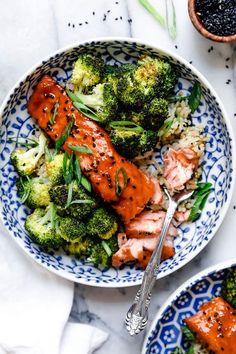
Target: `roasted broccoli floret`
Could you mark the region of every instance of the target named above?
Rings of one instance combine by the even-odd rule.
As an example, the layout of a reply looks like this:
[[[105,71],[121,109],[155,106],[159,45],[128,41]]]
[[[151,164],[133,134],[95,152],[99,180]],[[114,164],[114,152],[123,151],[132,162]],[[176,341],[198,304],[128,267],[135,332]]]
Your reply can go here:
[[[103,240],[99,243],[95,244],[90,255],[88,259],[90,261],[96,265],[101,265],[105,267],[110,267],[111,265],[112,256],[118,249],[117,237],[115,236],[114,236],[108,240]]]
[[[74,218],[66,217],[62,218],[59,218],[58,223],[58,227],[60,234],[61,237],[65,240],[72,243],[79,242],[83,239],[82,238],[86,235],[86,227],[84,223]]]
[[[39,161],[40,159],[44,154],[45,147],[47,143],[47,139],[43,133],[41,133],[38,139],[38,145],[28,150],[27,151],[21,148],[18,148],[14,150],[11,154],[11,160],[18,173],[23,176],[28,176],[32,174],[36,169]]]
[[[78,186],[76,182],[72,182],[72,194],[71,203],[68,205],[68,199],[69,185],[60,185],[52,187],[49,192],[51,201],[55,203],[57,207],[58,214],[64,216],[68,215],[69,216],[81,220],[89,215],[98,205],[98,201],[93,197],[85,192],[84,188],[82,186]]]
[[[135,123],[141,126],[143,125],[143,122],[145,118],[144,114],[141,110],[141,112],[137,112],[130,110],[124,110],[126,111],[121,111],[119,112],[119,116],[117,116],[117,119],[120,121],[130,121]]]
[[[51,161],[47,160],[46,160],[45,164],[45,168],[46,174],[50,180],[52,186],[62,184],[64,183],[63,172],[63,163],[64,153],[59,153],[61,154],[57,154]]]
[[[230,305],[236,309],[236,269],[233,269],[229,271],[226,277],[223,282],[221,291],[221,295]]]
[[[144,105],[143,114],[143,121],[139,124],[146,129],[154,130],[158,130],[162,125],[169,115],[168,106],[168,101],[162,98],[156,98],[151,101],[151,102]]]
[[[118,130],[112,130],[110,134],[110,138],[117,151],[123,156],[129,158],[133,158],[137,156],[153,149],[156,145],[158,138],[156,132],[149,130],[144,130],[141,132],[132,131]]]
[[[21,177],[16,181],[16,185],[18,190],[19,195],[23,203],[26,203],[27,206],[34,209],[37,208],[44,207],[48,206],[50,202],[49,189],[51,188],[51,184],[46,180],[42,178],[38,177],[32,178]]]
[[[74,63],[74,67],[72,72],[71,83],[74,84],[76,90],[83,92],[87,92],[93,86],[101,82],[104,74],[105,65],[103,60],[100,58],[90,54],[81,54],[78,58],[76,62]]]
[[[148,56],[143,56],[138,62],[138,66],[133,66],[130,70],[122,74],[119,79],[118,85],[117,94],[121,102],[126,105],[133,108],[140,108],[145,102],[149,102],[155,97],[165,97],[169,95],[173,89],[175,85],[175,76],[169,63],[157,58],[152,58]]]
[[[116,217],[111,211],[106,209],[102,207],[98,208],[98,210],[97,208],[89,218],[87,222],[87,233],[92,236],[107,240],[111,238],[116,232],[118,228],[118,225]]]
[[[61,238],[59,233],[57,232],[58,224],[55,206],[51,202],[46,209],[40,208],[35,209],[33,213],[27,217],[25,224],[25,228],[31,237],[33,241],[34,241],[43,247],[56,249],[63,245],[65,241]]]
[[[112,85],[113,89],[116,95],[118,92],[118,84],[120,77],[121,79],[123,75],[128,74],[133,71],[136,67],[136,65],[134,64],[126,63],[128,64],[123,64],[119,66],[107,65],[106,64],[105,70],[104,81],[107,82]]]
[[[80,242],[70,243],[65,245],[64,248],[66,252],[75,256],[75,257],[79,259],[82,258],[86,258],[90,256],[93,251],[93,249],[95,245],[94,241],[88,238],[84,238],[79,241]]]
[[[93,88],[92,94],[87,95],[79,93],[79,92],[76,93],[77,95],[85,105],[94,110],[98,116],[100,121],[100,123],[106,123],[111,120],[115,115],[117,111],[118,105],[117,99],[115,93],[111,84],[107,83],[102,83],[104,84],[99,84]]]
[[[136,74],[136,78],[141,84],[143,77],[147,79],[150,78],[149,84],[153,87],[154,92],[154,96],[162,97],[163,98],[167,97],[171,94],[174,89],[177,79],[176,75],[170,63],[158,58],[145,55],[141,57],[138,61],[138,69]],[[145,89],[145,83],[144,86]]]

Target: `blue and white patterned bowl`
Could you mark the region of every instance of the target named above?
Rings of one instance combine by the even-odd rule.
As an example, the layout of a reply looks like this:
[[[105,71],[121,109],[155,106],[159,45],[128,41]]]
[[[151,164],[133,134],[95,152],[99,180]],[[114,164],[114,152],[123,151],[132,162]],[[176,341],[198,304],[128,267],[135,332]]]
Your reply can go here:
[[[183,320],[197,312],[202,304],[212,299],[212,298],[220,295],[221,285],[224,278],[227,272],[230,268],[236,268],[236,258],[213,266],[199,273],[187,281],[172,294],[162,306],[153,322],[144,342],[143,347],[142,354],[171,354],[177,345],[184,349],[187,349],[187,344],[183,339],[181,328],[184,324]]]
[[[162,50],[149,44],[134,39],[120,38],[102,38],[81,43],[58,51],[31,69],[14,87],[4,102],[0,111],[0,117],[2,117],[2,125],[0,133],[0,185],[1,197],[0,215],[9,233],[26,253],[39,263],[49,270],[61,276],[76,282],[103,287],[118,287],[136,285],[141,283],[143,271],[133,266],[127,266],[120,270],[99,268],[87,263],[82,263],[74,258],[59,252],[46,252],[36,244],[31,241],[24,228],[24,221],[30,210],[21,203],[16,191],[15,182],[17,175],[10,161],[10,153],[15,147],[15,143],[10,143],[9,138],[14,137],[30,137],[37,128],[27,111],[26,104],[32,92],[32,88],[44,73],[51,74],[60,84],[69,79],[73,62],[77,59],[78,54],[85,51],[95,54],[100,53],[108,63],[133,62],[141,54],[157,55],[170,61],[175,67],[180,78],[176,89],[188,92],[192,85],[193,81],[197,79],[201,83],[203,92],[200,106],[193,116],[193,121],[197,124],[202,122],[209,137],[204,162],[203,179],[212,183],[214,188],[200,219],[189,225],[182,225],[180,229],[180,237],[176,238],[175,244],[176,254],[173,258],[162,263],[159,274],[159,278],[169,274],[186,264],[202,250],[214,235],[221,223],[228,208],[232,193],[233,185],[233,175],[235,151],[231,126],[222,104],[214,90],[204,77],[191,65],[177,55]],[[157,154],[156,158],[160,161],[162,154]]]

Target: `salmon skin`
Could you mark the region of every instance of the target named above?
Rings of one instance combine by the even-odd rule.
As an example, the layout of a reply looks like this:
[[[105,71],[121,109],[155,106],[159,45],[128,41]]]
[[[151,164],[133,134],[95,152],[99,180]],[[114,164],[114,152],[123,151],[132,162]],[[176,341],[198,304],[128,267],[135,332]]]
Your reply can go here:
[[[208,349],[212,351],[216,354],[222,353],[227,354],[236,354],[236,312],[222,297],[217,297],[208,302],[203,304],[200,308],[200,311],[196,314],[184,320],[190,330],[194,332],[199,340],[206,345]]]
[[[133,164],[125,159],[117,153],[112,144],[107,133],[98,124],[91,120],[75,109],[71,100],[67,95],[65,91],[54,79],[46,74],[40,81],[34,90],[29,100],[27,105],[29,113],[36,121],[40,128],[46,132],[51,139],[55,141],[60,138],[68,125],[72,120],[74,123],[71,132],[64,144],[63,149],[71,153],[70,145],[81,146],[85,146],[91,150],[93,154],[79,153],[81,169],[86,176],[90,181],[94,190],[104,201],[109,202],[119,215],[125,224],[127,223],[142,211],[155,192],[154,185],[150,178],[146,175]],[[123,191],[119,197],[116,191],[116,180]],[[56,103],[59,104],[54,122],[51,122]],[[125,185],[124,170],[128,179]]]

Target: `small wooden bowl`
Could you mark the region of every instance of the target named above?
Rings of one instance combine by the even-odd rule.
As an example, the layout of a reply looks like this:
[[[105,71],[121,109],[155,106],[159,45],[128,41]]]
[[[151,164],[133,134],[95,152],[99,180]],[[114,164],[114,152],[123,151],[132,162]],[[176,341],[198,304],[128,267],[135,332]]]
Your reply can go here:
[[[218,42],[223,42],[227,43],[234,42],[236,41],[236,32],[234,35],[226,36],[220,36],[213,34],[210,32],[206,30],[201,21],[196,14],[195,9],[195,0],[188,0],[188,10],[190,18],[194,26],[198,31],[200,34],[209,39]]]

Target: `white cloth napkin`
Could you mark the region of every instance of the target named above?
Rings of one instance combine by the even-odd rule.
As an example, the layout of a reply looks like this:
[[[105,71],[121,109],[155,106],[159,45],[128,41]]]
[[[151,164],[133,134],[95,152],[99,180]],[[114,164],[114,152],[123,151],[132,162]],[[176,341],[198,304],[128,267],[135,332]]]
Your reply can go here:
[[[74,284],[55,275],[44,269],[23,253],[11,238],[0,222],[0,354],[90,354],[102,344],[107,339],[108,335],[104,332],[96,328],[87,325],[67,322],[72,305],[74,289]]]

